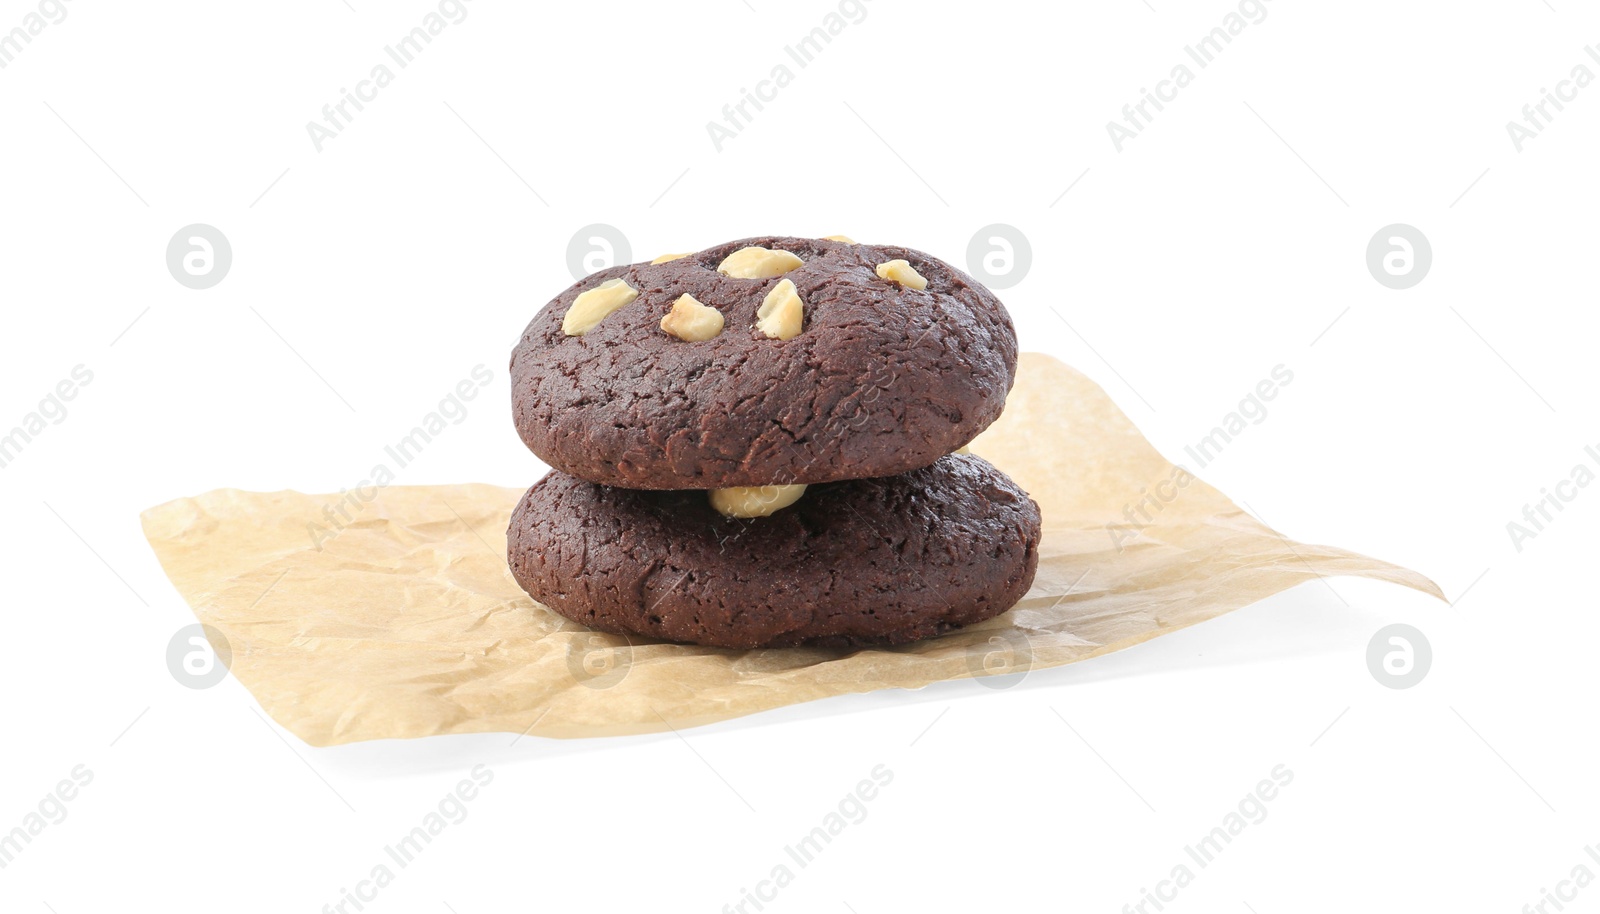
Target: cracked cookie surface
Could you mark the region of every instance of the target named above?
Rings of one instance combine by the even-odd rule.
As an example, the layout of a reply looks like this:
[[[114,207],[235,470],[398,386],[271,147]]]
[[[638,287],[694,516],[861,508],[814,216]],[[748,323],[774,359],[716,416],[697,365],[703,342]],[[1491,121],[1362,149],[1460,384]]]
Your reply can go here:
[[[960,271],[924,253],[900,247],[766,235],[735,241],[660,263],[639,263],[600,270],[555,297],[528,325],[511,358],[513,412],[519,435],[531,450],[553,468],[595,483],[638,489],[701,489],[824,482],[891,475],[926,466],[969,442],[998,417],[1015,375],[1017,348],[1012,320],[994,294]],[[639,293],[578,336],[563,333],[562,320],[578,295],[618,278]],[[662,330],[662,322],[683,294],[721,313],[726,323],[713,338],[690,341]],[[769,293],[788,280],[803,303],[800,332],[784,340],[758,330],[758,311]],[[746,279],[722,274],[717,267],[732,253],[751,246],[793,253],[802,263],[780,275]],[[880,264],[904,259],[928,282],[918,290],[879,276]]]
[[[529,490],[514,511],[508,532],[508,559],[513,576],[529,595],[563,616],[600,631],[737,649],[801,645],[847,647],[903,644],[991,618],[1010,608],[1027,592],[1037,569],[1041,524],[1038,506],[1007,476],[975,455],[950,455],[925,468],[887,477],[814,485],[798,502],[767,517],[743,520],[722,516],[700,492],[631,490],[600,486],[554,470]]]

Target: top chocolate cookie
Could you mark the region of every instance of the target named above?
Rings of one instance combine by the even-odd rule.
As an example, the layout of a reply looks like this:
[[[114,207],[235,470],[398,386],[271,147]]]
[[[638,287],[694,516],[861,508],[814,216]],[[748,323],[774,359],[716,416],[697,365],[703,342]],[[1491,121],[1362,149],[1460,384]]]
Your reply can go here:
[[[598,484],[641,489],[702,489],[824,482],[891,475],[927,466],[969,442],[998,417],[1014,378],[1017,353],[1014,327],[1002,303],[983,285],[934,257],[906,248],[831,240],[770,236],[735,241],[691,254],[602,270],[573,285],[543,308],[527,327],[511,358],[513,408],[519,435],[534,453],[554,468]]]

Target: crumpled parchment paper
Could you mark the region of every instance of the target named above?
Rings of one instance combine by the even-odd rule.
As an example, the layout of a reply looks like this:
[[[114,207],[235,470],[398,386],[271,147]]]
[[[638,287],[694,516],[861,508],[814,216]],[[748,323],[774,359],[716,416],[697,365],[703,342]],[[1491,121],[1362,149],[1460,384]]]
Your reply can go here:
[[[1231,611],[1317,576],[1357,575],[1399,583],[1443,599],[1435,583],[1415,572],[1339,549],[1293,543],[1240,510],[1221,493],[1164,460],[1094,382],[1047,355],[1025,354],[1003,417],[971,445],[1029,491],[1043,509],[1044,534],[1037,580],[1023,601],[995,620],[899,649],[853,651],[787,648],[744,652],[639,641],[589,631],[550,612],[523,593],[506,570],[504,530],[522,490],[477,484],[367,489],[358,497],[219,490],[154,507],[142,515],[144,531],[165,571],[198,617],[228,641],[232,672],[276,721],[311,745],[494,730],[552,737],[619,735],[689,727],[830,696],[1061,665],[1122,649]]]

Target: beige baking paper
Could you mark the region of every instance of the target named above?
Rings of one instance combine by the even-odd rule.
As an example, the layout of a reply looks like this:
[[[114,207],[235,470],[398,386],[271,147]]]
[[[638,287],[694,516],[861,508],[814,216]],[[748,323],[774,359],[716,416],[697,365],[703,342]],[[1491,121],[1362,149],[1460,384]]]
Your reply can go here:
[[[1061,665],[1112,652],[1229,612],[1316,576],[1357,575],[1399,583],[1443,599],[1436,585],[1418,573],[1336,548],[1293,543],[1241,511],[1220,492],[1169,465],[1093,381],[1046,355],[1026,354],[1003,417],[972,445],[1029,491],[1042,507],[1044,532],[1037,580],[1020,604],[993,621],[900,649],[853,651],[787,648],[744,652],[629,640],[582,629],[528,598],[510,577],[504,555],[507,520],[523,490],[481,485],[388,488],[341,519],[341,496],[220,490],[155,507],[142,515],[144,530],[167,574],[200,619],[225,635],[232,654],[231,671],[275,720],[313,746],[486,730],[563,737],[622,735],[694,726],[830,696]],[[312,535],[334,534],[314,548]]]

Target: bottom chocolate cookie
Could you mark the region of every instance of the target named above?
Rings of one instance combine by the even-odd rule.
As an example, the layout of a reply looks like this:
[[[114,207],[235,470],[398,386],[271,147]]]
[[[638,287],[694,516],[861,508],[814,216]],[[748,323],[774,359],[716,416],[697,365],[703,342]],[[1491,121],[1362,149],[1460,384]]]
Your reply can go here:
[[[704,491],[642,491],[601,486],[555,471],[530,488],[511,516],[507,558],[516,581],[535,599],[566,617],[600,631],[729,648],[806,645],[847,647],[903,644],[991,618],[1010,608],[1026,593],[1036,572],[1042,523],[1037,505],[1003,473],[976,456],[951,454],[929,467],[897,476],[812,485],[796,503],[764,518],[730,519],[712,508]]]

